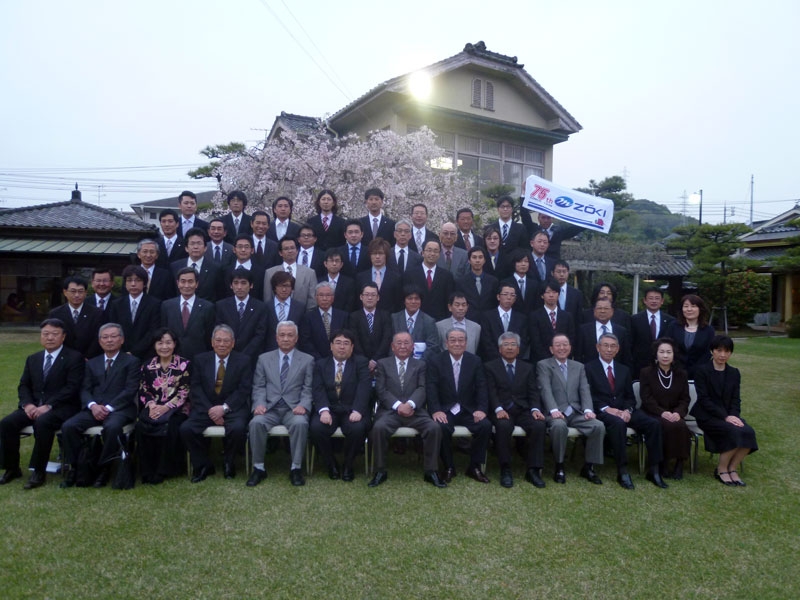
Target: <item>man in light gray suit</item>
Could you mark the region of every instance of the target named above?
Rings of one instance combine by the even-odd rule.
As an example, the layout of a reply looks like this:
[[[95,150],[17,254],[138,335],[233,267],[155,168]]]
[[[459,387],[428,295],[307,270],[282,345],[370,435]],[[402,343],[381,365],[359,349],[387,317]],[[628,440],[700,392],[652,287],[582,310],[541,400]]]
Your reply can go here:
[[[448,487],[440,478],[437,472],[439,450],[441,441],[441,429],[433,420],[426,408],[425,374],[426,370],[425,362],[412,358],[413,340],[406,331],[394,334],[391,348],[393,356],[378,360],[376,370],[376,388],[378,396],[378,406],[375,422],[369,435],[370,445],[374,453],[376,473],[367,486],[376,487],[387,481],[386,458],[389,438],[402,426],[415,428],[422,438],[424,459],[424,480],[439,488]]]
[[[458,239],[458,232],[455,224],[451,222],[443,223],[440,233],[441,247],[440,252],[440,256],[437,262],[437,266],[448,270],[452,273],[454,278],[458,278],[466,273],[469,269],[468,255],[466,250],[455,245]]]
[[[254,487],[267,477],[264,461],[268,431],[274,426],[285,425],[289,431],[291,462],[290,478],[292,485],[301,486],[306,484],[302,473],[302,464],[308,435],[309,415],[312,405],[313,373],[313,358],[295,348],[298,340],[297,325],[291,321],[282,321],[277,326],[276,336],[278,349],[259,356],[253,380],[252,399],[253,416],[249,425],[249,437],[254,468],[246,486]]]
[[[447,332],[451,329],[459,329],[465,331],[467,335],[467,344],[466,351],[473,354],[477,354],[481,331],[481,326],[476,322],[466,319],[466,315],[469,309],[469,306],[465,295],[460,292],[456,292],[450,295],[448,303],[448,308],[452,317],[436,322],[436,326],[441,346],[445,346]]]
[[[590,389],[582,363],[567,359],[571,352],[569,338],[563,334],[555,334],[550,349],[553,357],[537,362],[537,378],[545,410],[549,415],[547,419],[556,464],[554,478],[555,483],[565,483],[564,461],[569,427],[575,428],[586,437],[585,454],[585,462],[580,475],[595,484],[602,484],[601,480],[594,471],[593,464],[603,464],[603,443],[605,432],[605,425],[595,417]]]
[[[413,356],[425,360],[441,351],[442,347],[433,317],[421,311],[421,292],[416,286],[410,285],[403,288],[405,309],[392,314],[392,333],[407,332],[411,335],[414,343]]]
[[[304,310],[316,307],[315,290],[317,282],[317,276],[313,269],[301,265],[297,263],[299,244],[297,240],[292,238],[283,238],[279,244],[279,254],[282,259],[282,263],[267,270],[264,279],[264,303],[271,304],[273,297],[271,278],[274,273],[280,271],[289,272],[295,279],[295,285],[292,295],[292,299],[304,305]]]

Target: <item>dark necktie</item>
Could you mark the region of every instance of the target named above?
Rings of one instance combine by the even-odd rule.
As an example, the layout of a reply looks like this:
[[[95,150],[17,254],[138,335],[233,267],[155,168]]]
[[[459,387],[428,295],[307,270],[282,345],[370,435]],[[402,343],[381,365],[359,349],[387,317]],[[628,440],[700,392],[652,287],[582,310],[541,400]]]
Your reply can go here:
[[[510,383],[513,383],[514,377],[514,368],[512,364],[511,363],[507,363],[506,367],[507,373],[509,380]]]
[[[372,229],[373,239],[377,237],[378,229],[378,219],[374,217],[372,221]]]
[[[326,215],[323,219],[322,224],[323,222],[323,228],[326,232],[327,231],[329,226],[328,222],[328,218]]]
[[[351,246],[350,259],[351,265],[355,268],[357,264],[357,257],[356,246]]]
[[[432,290],[432,283],[433,279],[432,278],[432,270],[428,268],[427,273],[427,286],[428,290]]]
[[[258,242],[257,248],[256,255],[262,258],[264,254],[263,249],[262,242],[260,239]]]
[[[239,231],[240,221],[239,217],[236,217],[234,220],[234,228],[237,235],[238,235]]]
[[[47,353],[46,358],[43,369],[43,379],[46,380],[52,365],[53,358],[52,354]]]
[[[480,296],[482,290],[482,284],[480,275],[475,277],[475,282],[476,290]]]
[[[238,310],[239,318],[242,319],[244,315],[245,311],[245,303],[242,301],[240,301],[238,306]]]
[[[217,246],[215,247],[215,251],[214,258],[215,262],[220,263],[221,261],[221,253],[220,248],[221,247]]]
[[[302,265],[304,266],[308,266],[308,252],[307,250],[303,250]]]
[[[607,376],[609,385],[612,393],[615,393],[615,379],[613,371],[611,366],[609,365],[607,368]]]
[[[330,337],[331,332],[330,325],[330,317],[329,313],[326,311],[322,314],[323,325],[326,333],[326,337]]]
[[[556,312],[554,311],[550,311],[550,319],[552,327],[555,332],[556,329]]]
[[[98,303],[98,307],[101,311],[105,309],[105,299],[103,298],[101,298]]]
[[[107,358],[106,361],[105,369],[106,373],[109,371],[113,363],[113,361],[111,358]]]
[[[546,277],[546,272],[545,268],[544,261],[542,258],[538,258],[536,262],[537,262],[537,266],[539,274],[541,281],[545,281]]]
[[[284,355],[282,364],[280,372],[280,380],[281,390],[284,389],[289,369],[289,359],[288,355]]]
[[[462,235],[466,251],[469,252],[472,246],[470,242],[470,235],[468,234],[464,234]]]
[[[507,223],[503,225],[502,238],[503,243],[507,240],[509,227]]]
[[[137,300],[133,300],[130,307],[131,313],[131,322],[135,322],[136,315],[138,307],[138,302]]]
[[[374,321],[374,317],[373,313],[367,313],[367,317],[368,327],[370,333],[373,333]]]
[[[655,315],[651,315],[650,320],[650,326],[651,340],[655,340],[657,336],[656,326]]]
[[[400,248],[400,252],[398,262],[398,268],[402,274],[405,270],[405,250]]]
[[[74,322],[77,323],[79,319],[80,314],[78,310],[77,309],[73,309],[73,313],[72,314]]]
[[[224,360],[220,360],[215,382],[215,393],[218,394],[221,392],[224,379],[225,375],[225,369]]]
[[[184,301],[183,304],[182,313],[181,311],[183,328],[186,329],[190,318],[190,312],[188,304],[188,301]]]

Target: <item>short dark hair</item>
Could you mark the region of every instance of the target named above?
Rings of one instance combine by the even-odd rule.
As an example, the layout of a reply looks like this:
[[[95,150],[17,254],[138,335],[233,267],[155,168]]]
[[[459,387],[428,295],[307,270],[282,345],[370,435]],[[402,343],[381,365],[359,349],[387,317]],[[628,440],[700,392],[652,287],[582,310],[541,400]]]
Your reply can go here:
[[[328,189],[323,189],[317,194],[314,206],[318,214],[322,212],[320,205],[320,201],[321,197],[327,194],[331,197],[333,201],[333,205],[331,209],[331,214],[337,214],[338,210],[338,200],[335,194],[332,190]]]
[[[124,283],[129,277],[135,277],[139,279],[144,283],[147,284],[149,278],[147,270],[142,267],[138,265],[127,265],[123,270],[121,276]]]
[[[734,350],[734,342],[732,338],[726,335],[715,335],[712,339],[709,346],[709,350],[725,349],[732,353]]]
[[[224,229],[226,229],[225,223],[222,217],[218,216],[216,216],[209,219],[208,223],[209,225],[214,222],[220,222],[223,226]]]
[[[677,370],[682,370],[682,366],[678,360],[679,352],[678,344],[671,338],[667,337],[663,337],[657,339],[652,342],[650,350],[651,350],[651,359],[655,361],[656,360],[658,348],[663,344],[670,345],[673,351],[673,358],[672,369]]]
[[[193,267],[186,267],[180,268],[176,275],[176,281],[180,279],[181,275],[190,274],[190,273],[194,275],[195,281],[198,281],[198,277],[197,273]]]
[[[371,281],[369,281],[362,284],[360,289],[359,294],[363,294],[364,290],[369,287],[370,288],[374,288],[378,293],[379,291],[378,287],[376,283]]]
[[[422,298],[423,296],[422,291],[420,287],[416,285],[407,285],[403,287],[403,298],[404,300],[408,297],[412,295],[416,295]]]
[[[270,283],[273,293],[274,294],[277,287],[289,281],[293,290],[295,286],[295,279],[290,273],[280,270],[274,273],[270,279]]]
[[[547,277],[540,287],[540,293],[543,295],[548,288],[556,293],[560,293],[560,285],[557,280],[551,277]]]
[[[468,252],[467,251],[468,261],[474,253],[481,253],[486,261],[487,260],[488,260],[487,256],[486,251],[483,247],[479,246],[472,246]]]
[[[173,209],[162,209],[159,214],[159,221],[161,221],[164,217],[171,216],[178,224],[179,220],[178,212]]]
[[[342,250],[338,248],[329,248],[325,254],[325,261],[336,256],[338,256],[343,263],[345,259],[344,254]]]
[[[242,201],[244,207],[246,207],[248,203],[248,200],[244,192],[239,190],[235,190],[228,193],[226,201],[229,206],[230,202],[235,199]]]
[[[191,191],[187,190],[184,190],[179,194],[178,199],[178,203],[180,203],[181,198],[185,196],[189,197],[195,200],[197,199],[196,194]]]
[[[435,239],[430,239],[428,240],[423,242],[421,250],[424,251],[428,244],[433,243],[437,244],[437,245],[441,250],[441,244],[439,240]]]
[[[380,253],[384,254],[388,258],[391,251],[391,247],[389,242],[378,236],[369,242],[367,249],[369,255]]]
[[[348,219],[345,224],[345,232],[351,226],[358,226],[362,233],[363,235],[363,227],[361,222],[357,219]]]
[[[686,294],[681,298],[680,305],[677,315],[677,320],[680,325],[685,325],[686,323],[682,308],[686,301],[699,308],[698,327],[705,327],[709,321],[709,310],[707,305],[701,297],[695,294]]]
[[[198,227],[191,227],[186,233],[183,237],[186,242],[191,237],[201,237],[205,241],[205,231]]]
[[[267,218],[267,222],[269,226],[271,223],[271,218],[269,214],[265,211],[263,210],[255,210],[251,215],[251,220],[258,216],[263,216]]]
[[[522,248],[515,248],[509,255],[510,260],[514,265],[524,259],[526,259],[530,262],[530,253]]]
[[[612,297],[612,306],[615,306],[617,297],[617,290],[615,286],[611,283],[606,281],[602,281],[595,285],[592,291],[591,298],[591,305],[594,306],[600,292],[603,287],[608,287],[611,293]]]
[[[514,199],[509,195],[503,195],[496,199],[496,207],[499,208],[502,204],[507,203],[509,203],[513,209],[514,203]]]
[[[664,295],[663,290],[655,286],[650,286],[644,290],[643,297],[645,297],[650,293],[656,293],[660,295],[663,299]]]
[[[156,343],[165,335],[170,335],[170,336],[175,344],[174,354],[176,354],[179,347],[179,338],[177,334],[171,329],[167,327],[159,327],[152,332],[150,347],[154,348]]]
[[[567,261],[563,259],[559,259],[554,262],[553,267],[553,271],[556,267],[560,266],[564,266],[569,272],[570,268],[570,267]]]
[[[462,292],[458,291],[454,291],[449,295],[448,300],[448,305],[452,305],[455,300],[456,299],[461,298],[467,301],[468,301],[466,295]]]
[[[535,228],[531,233],[529,239],[529,240],[533,240],[540,235],[545,235],[543,236],[547,237],[549,243],[550,238],[548,234],[544,229],[540,228]]]
[[[96,274],[108,273],[112,278],[113,280],[113,274],[112,270],[108,267],[107,267],[100,266],[93,269],[91,275],[92,280]]]
[[[366,190],[364,194],[364,198],[365,202],[370,196],[377,196],[382,200],[386,199],[383,192],[380,188],[374,187]]]
[[[88,283],[86,279],[80,276],[76,275],[65,277],[62,287],[64,290],[68,289],[69,285],[73,283],[78,286],[82,286],[84,289],[88,289]]]
[[[249,243],[252,249],[253,245],[253,241],[252,238],[250,234],[240,234],[238,235],[237,235],[234,241],[234,247],[238,242],[243,241],[245,241]]]
[[[40,323],[40,330],[46,326],[50,326],[60,328],[62,332],[66,332],[66,326],[64,322],[60,319],[56,318],[47,318]]]
[[[290,213],[293,209],[293,202],[289,197],[285,196],[279,196],[273,201],[272,205],[272,209],[274,213],[277,203],[283,200],[287,201],[290,207]]]
[[[312,226],[307,223],[302,223],[304,224],[301,224],[298,230],[298,237],[299,237],[303,230],[307,230],[311,231],[314,236],[316,237],[316,232],[313,228]]]
[[[349,340],[354,346],[357,340],[353,331],[349,329],[344,328],[340,329],[331,331],[329,338],[331,344],[338,337],[344,337]]]
[[[471,208],[467,208],[466,207],[458,210],[456,214],[456,221],[461,214],[468,213],[470,214],[470,216],[474,217],[474,213]]]
[[[237,267],[233,272],[231,278],[231,282],[237,279],[245,279],[252,284],[253,282],[253,277],[251,271],[242,267]]]
[[[426,205],[422,203],[417,203],[413,205],[412,204],[411,210],[413,213],[414,208],[421,207],[425,210],[427,216],[428,212],[428,209]]]
[[[296,250],[299,249],[299,242],[296,238],[290,237],[286,237],[282,238],[278,244],[279,249],[279,253],[283,251],[283,244],[286,242],[292,242],[294,245]]]

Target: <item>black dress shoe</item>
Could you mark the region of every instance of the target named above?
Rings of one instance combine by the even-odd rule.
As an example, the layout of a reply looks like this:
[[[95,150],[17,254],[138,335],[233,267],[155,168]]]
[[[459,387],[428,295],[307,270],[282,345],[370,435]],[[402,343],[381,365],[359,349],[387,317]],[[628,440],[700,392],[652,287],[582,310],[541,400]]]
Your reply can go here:
[[[674,480],[683,480],[683,461],[679,461],[675,466],[675,467],[671,474],[671,478]]]
[[[45,484],[46,478],[45,472],[35,471],[30,476],[28,480],[23,487],[25,489],[34,489],[40,487]]]
[[[599,477],[595,472],[591,466],[584,465],[579,474],[590,482],[597,485],[602,485],[602,481]]]
[[[352,467],[344,467],[342,471],[342,475],[341,479],[345,482],[351,482],[355,479],[354,471]]]
[[[446,488],[447,484],[443,481],[441,479],[436,471],[432,471],[424,473],[424,481],[430,483],[438,488]]]
[[[66,472],[64,479],[60,484],[59,487],[63,489],[70,488],[76,485],[77,475],[77,470],[74,468],[69,468]]]
[[[738,473],[738,472],[734,470],[729,472],[729,476],[731,476],[731,480],[733,485],[741,487],[745,487],[746,483],[739,478]],[[737,479],[733,479],[732,475],[736,475]]]
[[[94,488],[101,488],[105,487],[108,483],[110,478],[110,468],[105,468],[100,471],[100,473],[94,482],[93,485]]]
[[[258,485],[262,481],[267,478],[267,472],[261,469],[253,468],[252,472],[246,483],[247,487],[254,487]]]
[[[511,469],[505,468],[501,470],[500,480],[500,484],[502,487],[509,488],[513,487],[513,477]]]
[[[544,488],[546,485],[540,474],[541,469],[531,468],[526,471],[525,479],[533,485],[538,488]]]
[[[554,474],[553,480],[557,483],[564,484],[566,483],[566,479],[565,472],[563,469],[557,469]]]
[[[471,478],[478,482],[487,484],[491,482],[486,475],[482,472],[480,468],[476,466],[477,467],[471,467],[466,470],[466,475]]]
[[[456,477],[456,471],[454,467],[449,467],[444,470],[440,478],[446,483],[451,483],[452,479]]]
[[[651,482],[658,487],[664,489],[668,488],[668,485],[664,481],[660,474],[656,472],[648,472],[646,475],[646,479]]]
[[[388,479],[388,475],[386,471],[377,471],[373,477],[368,484],[368,487],[376,487],[382,484]]]
[[[192,483],[198,483],[203,481],[209,476],[215,474],[215,469],[212,467],[208,467],[204,466],[197,470],[195,472],[191,480]]]
[[[619,485],[625,489],[631,490],[635,487],[629,474],[627,473],[619,473],[617,479]]]
[[[18,468],[6,470],[0,478],[0,485],[4,485],[12,481],[17,478],[21,478],[22,474],[21,469]]]
[[[338,480],[340,477],[340,473],[338,468],[336,465],[332,465],[334,466],[329,467],[328,472],[329,478],[332,480]]]
[[[224,479],[234,479],[236,475],[236,471],[234,463],[227,463],[227,461],[224,465]]]
[[[305,481],[304,477],[302,473],[302,469],[290,469],[290,481],[293,486],[305,486]]]

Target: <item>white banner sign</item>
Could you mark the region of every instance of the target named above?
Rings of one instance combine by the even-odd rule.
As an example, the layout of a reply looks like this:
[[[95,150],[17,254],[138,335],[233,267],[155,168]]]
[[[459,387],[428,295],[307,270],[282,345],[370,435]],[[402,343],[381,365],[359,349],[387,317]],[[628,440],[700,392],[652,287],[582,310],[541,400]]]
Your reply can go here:
[[[614,204],[612,200],[587,194],[558,186],[551,182],[531,174],[525,182],[523,206],[530,209],[594,231],[609,233],[613,219],[614,209]]]

